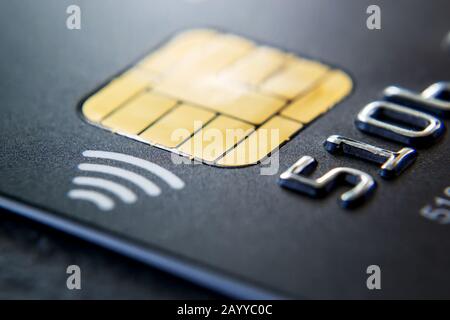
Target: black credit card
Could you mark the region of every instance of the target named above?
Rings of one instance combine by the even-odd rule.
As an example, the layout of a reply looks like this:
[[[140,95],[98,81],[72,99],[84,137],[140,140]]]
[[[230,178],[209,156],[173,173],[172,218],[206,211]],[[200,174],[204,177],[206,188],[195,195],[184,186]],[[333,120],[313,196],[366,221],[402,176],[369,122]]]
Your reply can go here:
[[[230,296],[248,298],[450,298],[450,232],[450,151],[448,131],[450,112],[450,3],[446,1],[263,1],[257,0],[235,1],[216,0],[202,1],[42,1],[5,2],[0,13],[1,40],[0,61],[0,206]]]

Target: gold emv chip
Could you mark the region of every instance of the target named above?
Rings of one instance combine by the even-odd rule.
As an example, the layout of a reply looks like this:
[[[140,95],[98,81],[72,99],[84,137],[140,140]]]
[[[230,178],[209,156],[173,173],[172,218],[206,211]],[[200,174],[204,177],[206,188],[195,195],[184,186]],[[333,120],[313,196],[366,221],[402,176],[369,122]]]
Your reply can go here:
[[[201,29],[183,32],[115,78],[87,99],[82,105],[82,113],[89,122],[108,130],[148,144],[216,166],[227,167],[236,167],[256,164],[269,155],[314,119],[326,112],[349,94],[352,88],[352,82],[349,76],[341,70],[334,69],[319,62],[299,57],[268,46],[263,46],[236,35]]]

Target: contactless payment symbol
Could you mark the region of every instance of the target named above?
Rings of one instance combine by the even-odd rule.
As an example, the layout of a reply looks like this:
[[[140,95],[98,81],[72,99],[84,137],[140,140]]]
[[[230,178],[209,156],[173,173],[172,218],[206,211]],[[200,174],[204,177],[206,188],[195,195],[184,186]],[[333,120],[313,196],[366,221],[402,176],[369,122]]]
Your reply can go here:
[[[124,72],[113,79],[82,103],[81,111],[87,121],[100,127],[125,136],[211,165],[225,167],[239,167],[258,163],[317,117],[327,111],[349,94],[352,88],[352,81],[346,73],[319,62],[304,58],[270,47],[258,45],[242,37],[210,30],[192,30],[180,34]]]
[[[72,181],[75,187],[68,192],[67,196],[74,200],[81,200],[93,203],[101,210],[106,211],[112,210],[115,206],[115,202],[111,196],[112,195],[126,204],[131,204],[137,202],[137,196],[135,192],[126,185],[132,185],[151,197],[155,197],[161,195],[161,190],[159,186],[149,178],[143,175],[137,173],[135,169],[140,169],[151,175],[155,176],[166,183],[171,188],[177,190],[184,188],[185,184],[181,179],[170,171],[155,164],[149,161],[121,153],[95,150],[85,150],[83,154],[87,161],[78,165],[78,169],[81,171],[82,175],[75,177]],[[115,165],[111,165],[100,162],[103,160],[110,161],[114,161]],[[125,168],[121,164],[130,167]]]

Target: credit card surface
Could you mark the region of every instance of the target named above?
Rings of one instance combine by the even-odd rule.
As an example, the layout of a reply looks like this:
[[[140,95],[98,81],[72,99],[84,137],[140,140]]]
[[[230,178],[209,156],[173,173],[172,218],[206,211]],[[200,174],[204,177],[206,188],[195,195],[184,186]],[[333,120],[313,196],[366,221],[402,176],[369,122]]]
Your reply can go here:
[[[2,48],[0,52],[0,205],[14,212],[88,240],[230,296],[244,298],[450,298],[450,251],[450,149],[449,145],[450,47],[448,41],[450,5],[444,1],[375,1],[208,1],[109,1],[103,5],[82,0],[75,4],[81,12],[79,29],[69,23],[68,3],[50,1],[7,3],[0,13]]]

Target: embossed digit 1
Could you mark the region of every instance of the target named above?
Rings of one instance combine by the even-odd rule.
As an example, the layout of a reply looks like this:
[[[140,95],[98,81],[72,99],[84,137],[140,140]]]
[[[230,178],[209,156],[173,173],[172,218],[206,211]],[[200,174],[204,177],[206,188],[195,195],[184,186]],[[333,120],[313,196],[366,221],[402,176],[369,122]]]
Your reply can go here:
[[[364,142],[355,140],[338,135],[333,135],[328,137],[324,144],[325,149],[332,154],[341,153],[377,163],[381,165],[379,173],[381,177],[388,179],[393,178],[399,175],[409,166],[413,163],[417,156],[417,152],[411,148],[403,148],[396,152],[392,151],[368,144]]]

